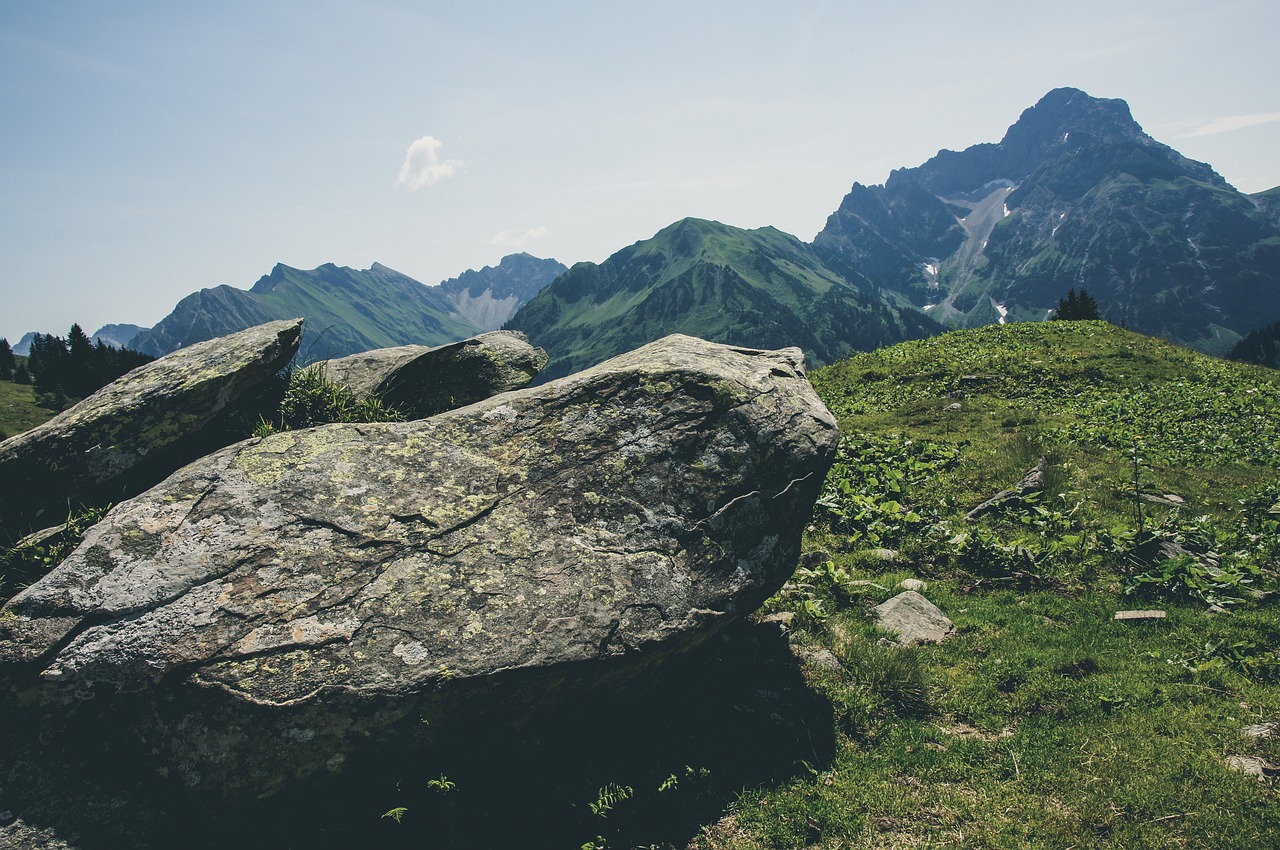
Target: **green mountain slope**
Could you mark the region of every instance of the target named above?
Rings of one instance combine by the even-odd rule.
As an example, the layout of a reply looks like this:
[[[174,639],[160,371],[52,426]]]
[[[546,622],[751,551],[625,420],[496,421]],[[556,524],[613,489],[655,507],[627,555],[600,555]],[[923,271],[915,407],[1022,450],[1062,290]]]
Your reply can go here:
[[[764,348],[800,346],[813,364],[829,363],[850,352],[935,333],[939,327],[921,313],[897,306],[879,296],[864,278],[855,278],[859,288],[825,266],[805,243],[771,227],[748,231],[719,223],[690,218],[674,223],[650,238],[617,252],[601,264],[578,263],[516,313],[506,327],[523,331],[550,354],[551,362],[539,381],[566,375],[671,333],[682,332],[723,343]]]
[[[1248,196],[1268,218],[1275,226],[1280,227],[1280,187],[1276,187]]]
[[[406,344],[437,345],[459,340],[496,327],[566,267],[553,260],[541,260],[525,254],[504,258],[498,266],[470,272],[437,286],[429,286],[376,262],[367,271],[327,264],[306,272],[280,264],[247,291],[224,285],[199,291],[183,299],[169,316],[131,341],[134,348],[158,356],[181,347],[277,319],[303,317],[307,320],[299,357],[311,361]]]
[[[1057,89],[1022,114],[999,144],[979,144],[960,152],[943,151],[919,167],[895,170],[883,187],[855,186],[815,240],[815,247],[833,268],[860,268],[878,284],[898,291],[942,322],[955,327],[1044,318],[1068,289],[1085,289],[1097,299],[1104,317],[1118,324],[1215,353],[1224,353],[1239,337],[1280,313],[1280,233],[1268,195],[1250,197],[1237,192],[1207,165],[1189,159],[1144,133],[1123,101],[1093,98],[1076,89]]]

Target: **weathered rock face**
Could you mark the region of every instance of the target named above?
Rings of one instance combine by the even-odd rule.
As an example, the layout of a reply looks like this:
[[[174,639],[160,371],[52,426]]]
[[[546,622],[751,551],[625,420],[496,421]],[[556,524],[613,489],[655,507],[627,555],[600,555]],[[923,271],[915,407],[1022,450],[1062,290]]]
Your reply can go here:
[[[435,347],[411,345],[376,350],[324,362],[323,366],[330,381],[346,386],[358,396],[377,396],[413,418],[423,418],[472,403],[499,393],[526,386],[547,364],[546,352],[531,345],[523,333],[512,331],[495,331],[456,343]]]
[[[377,425],[333,425],[245,441],[190,465],[143,495],[117,506],[64,563],[0,610],[0,678],[19,703],[61,702],[92,713],[129,700],[122,746],[195,787],[223,794],[268,794],[293,777],[337,769],[360,747],[407,743],[487,706],[509,714],[629,682],[657,659],[693,646],[776,591],[794,567],[804,526],[836,447],[837,427],[804,378],[799,349],[761,353],[675,335],[544,387],[516,391],[425,420]]]
[[[153,484],[193,457],[176,449],[232,404],[279,371],[295,354],[301,334],[301,320],[273,322],[216,340],[194,345],[135,369],[49,421],[0,444],[0,514],[15,532],[25,530],[22,526],[65,519],[69,500],[116,499],[122,481],[145,465],[151,480],[132,482],[133,493]]]

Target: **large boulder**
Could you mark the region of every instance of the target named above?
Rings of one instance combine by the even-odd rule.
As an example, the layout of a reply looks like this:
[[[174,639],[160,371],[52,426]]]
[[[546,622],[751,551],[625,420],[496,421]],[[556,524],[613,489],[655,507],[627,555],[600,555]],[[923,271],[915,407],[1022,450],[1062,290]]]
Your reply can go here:
[[[69,505],[113,500],[145,489],[209,448],[200,433],[230,407],[277,373],[294,356],[301,336],[302,319],[270,323],[185,348],[133,370],[42,425],[0,443],[0,519],[13,536],[35,526],[65,519]]]
[[[113,764],[125,759],[215,797],[269,795],[297,777],[340,771],[349,758],[379,747],[427,746],[454,723],[488,715],[511,718],[600,692],[623,690],[665,658],[692,648],[778,590],[796,565],[801,534],[837,446],[837,426],[804,377],[800,349],[756,352],[674,335],[555,383],[505,394],[423,421],[329,426],[250,439],[191,464],[145,494],[115,507],[63,564],[0,609],[0,680],[20,719],[57,717],[67,732],[44,737],[72,741],[72,726],[107,740]]]
[[[516,331],[495,331],[456,343],[435,347],[412,345],[374,350],[324,362],[321,366],[330,381],[345,386],[359,397],[370,396],[379,398],[412,418],[423,418],[472,403],[499,393],[526,386],[545,366],[548,358],[544,351],[531,345],[524,334]]]

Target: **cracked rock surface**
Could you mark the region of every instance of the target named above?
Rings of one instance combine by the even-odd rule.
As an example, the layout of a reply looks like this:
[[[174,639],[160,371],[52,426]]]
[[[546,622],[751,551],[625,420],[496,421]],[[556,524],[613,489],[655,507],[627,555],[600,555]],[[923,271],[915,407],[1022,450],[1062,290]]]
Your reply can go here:
[[[65,562],[0,610],[0,679],[22,705],[99,705],[128,700],[127,747],[192,788],[265,794],[300,776],[337,769],[360,747],[396,740],[479,711],[516,712],[601,687],[620,687],[669,654],[691,648],[777,591],[795,566],[803,528],[836,449],[837,424],[806,382],[799,349],[755,352],[674,335],[570,377],[415,422],[326,426],[247,440],[189,465],[148,492],[113,509]]]

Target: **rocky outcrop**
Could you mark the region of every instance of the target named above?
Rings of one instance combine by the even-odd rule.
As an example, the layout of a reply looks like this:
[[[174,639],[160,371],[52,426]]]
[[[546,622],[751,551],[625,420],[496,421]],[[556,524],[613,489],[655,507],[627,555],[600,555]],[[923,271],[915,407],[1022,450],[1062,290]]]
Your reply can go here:
[[[140,497],[117,506],[64,563],[0,610],[0,676],[9,706],[24,706],[8,734],[57,716],[63,742],[86,728],[104,740],[111,757],[209,794],[201,801],[269,795],[295,779],[340,771],[350,758],[389,747],[427,746],[462,718],[515,716],[626,687],[664,658],[694,647],[778,590],[796,564],[802,530],[837,446],[837,425],[805,380],[800,350],[748,351],[676,335],[552,384],[510,393],[415,422],[327,426],[245,440],[188,466]],[[26,759],[48,771],[48,752]]]
[[[40,426],[0,443],[0,479],[7,483],[0,491],[0,514],[11,534],[66,518],[69,503],[111,500],[146,488],[209,448],[199,440],[199,432],[230,406],[276,374],[297,352],[302,320],[271,322],[236,334],[185,348],[134,370]]]
[[[375,350],[325,362],[321,365],[330,381],[346,386],[358,396],[377,396],[411,418],[423,418],[472,403],[496,394],[526,386],[548,362],[546,352],[531,345],[523,333],[512,331],[496,331],[459,342],[437,347],[414,345]]]

